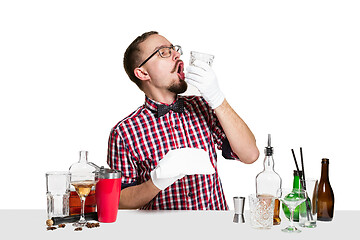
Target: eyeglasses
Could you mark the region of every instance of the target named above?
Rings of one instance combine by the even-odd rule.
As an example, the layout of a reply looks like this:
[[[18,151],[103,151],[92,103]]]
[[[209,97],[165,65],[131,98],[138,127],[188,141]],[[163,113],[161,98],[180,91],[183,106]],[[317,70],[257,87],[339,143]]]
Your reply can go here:
[[[158,50],[153,53],[145,60],[139,65],[139,69],[141,67],[156,54],[159,53],[159,55],[163,58],[167,58],[171,56],[172,54],[172,50],[179,52],[181,56],[183,54],[181,46],[177,45],[173,46],[173,45],[169,47],[162,47],[158,49]]]

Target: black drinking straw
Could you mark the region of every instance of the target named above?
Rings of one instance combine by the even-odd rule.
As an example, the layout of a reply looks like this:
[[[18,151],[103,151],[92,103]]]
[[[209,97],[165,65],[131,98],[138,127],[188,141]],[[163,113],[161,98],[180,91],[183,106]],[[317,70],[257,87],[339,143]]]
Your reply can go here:
[[[300,171],[298,165],[295,155],[294,151],[295,150],[291,149],[293,157],[296,167],[296,168],[300,179],[301,180],[303,179],[302,178],[301,174],[300,176]],[[302,184],[300,180],[301,184],[302,186]]]
[[[305,176],[305,172],[303,158],[302,147],[300,147],[301,162],[302,168],[302,172],[303,176],[302,174],[303,180],[303,189],[306,190],[306,183],[305,179],[306,180]]]

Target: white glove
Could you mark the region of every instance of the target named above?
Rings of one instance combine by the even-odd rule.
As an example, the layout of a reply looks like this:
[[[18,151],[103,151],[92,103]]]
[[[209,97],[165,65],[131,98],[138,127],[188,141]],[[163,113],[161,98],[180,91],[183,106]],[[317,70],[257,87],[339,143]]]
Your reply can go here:
[[[182,174],[178,175],[174,177],[164,178],[157,176],[159,175],[156,170],[159,168],[157,168],[150,172],[151,178],[153,183],[158,189],[163,190],[170,186],[171,185],[176,181],[179,179],[183,178],[186,175]]]
[[[216,172],[210,161],[209,155],[206,151],[202,149],[190,148],[182,148],[180,149],[170,150],[165,156],[164,158],[160,160],[157,166],[151,173],[151,178],[155,186],[160,189],[163,190],[174,183],[177,180],[187,175],[200,174],[212,174]]]
[[[197,60],[196,59],[193,63],[194,66],[191,65],[186,68],[187,72],[185,77],[185,81],[190,84],[196,87],[204,98],[209,104],[212,109],[216,108],[222,104],[224,100],[224,96],[219,87],[217,79],[215,74],[211,67],[207,63]]]

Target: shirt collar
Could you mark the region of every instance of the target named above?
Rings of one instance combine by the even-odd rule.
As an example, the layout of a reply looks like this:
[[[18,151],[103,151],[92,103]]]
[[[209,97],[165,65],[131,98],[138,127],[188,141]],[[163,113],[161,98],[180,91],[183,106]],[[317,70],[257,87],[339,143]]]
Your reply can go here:
[[[162,104],[166,105],[170,105],[176,102],[181,96],[177,95],[176,98],[173,103],[169,104],[161,103],[163,102],[158,102],[154,100],[149,98],[149,97],[145,95],[145,107],[152,111],[157,112],[157,106]]]

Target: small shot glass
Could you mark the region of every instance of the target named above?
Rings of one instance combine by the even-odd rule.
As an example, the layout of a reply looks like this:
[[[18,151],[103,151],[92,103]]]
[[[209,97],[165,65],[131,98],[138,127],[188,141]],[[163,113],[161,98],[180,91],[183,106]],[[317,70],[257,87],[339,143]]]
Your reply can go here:
[[[241,197],[235,196],[234,198],[233,196],[234,206],[234,212],[235,212],[233,220],[234,223],[240,223],[238,222],[245,223],[244,213],[245,197]]]

